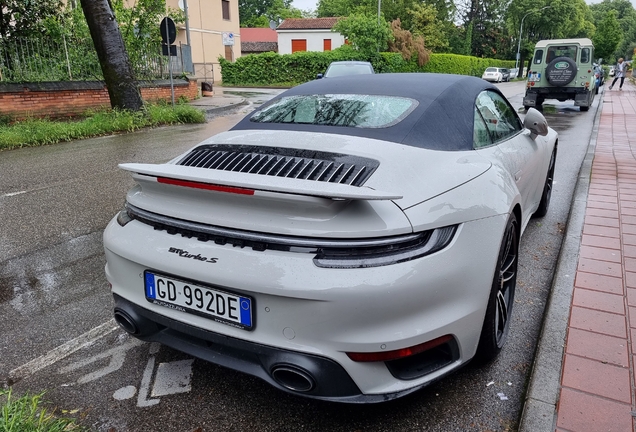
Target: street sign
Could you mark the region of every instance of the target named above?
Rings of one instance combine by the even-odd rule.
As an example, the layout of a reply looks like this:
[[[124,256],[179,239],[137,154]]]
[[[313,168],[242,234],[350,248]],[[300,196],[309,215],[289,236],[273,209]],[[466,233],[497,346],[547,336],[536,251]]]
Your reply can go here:
[[[177,49],[176,45],[168,45],[162,44],[162,55],[167,56],[171,56],[176,57],[177,55]]]
[[[234,44],[234,37],[233,33],[229,32],[223,32],[222,35],[223,46],[233,46]]]
[[[169,17],[165,17],[161,22],[160,26],[160,30],[163,43],[170,45],[174,43],[176,39],[176,26],[173,20]]]

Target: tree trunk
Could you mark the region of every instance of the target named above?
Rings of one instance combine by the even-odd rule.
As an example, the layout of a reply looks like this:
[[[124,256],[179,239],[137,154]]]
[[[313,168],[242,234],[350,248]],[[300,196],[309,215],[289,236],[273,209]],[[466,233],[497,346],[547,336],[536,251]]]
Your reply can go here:
[[[110,4],[109,0],[81,0],[81,5],[88,24],[93,42],[99,59],[105,82],[107,87],[112,108],[118,108],[137,111],[143,107],[143,103],[118,24]]]

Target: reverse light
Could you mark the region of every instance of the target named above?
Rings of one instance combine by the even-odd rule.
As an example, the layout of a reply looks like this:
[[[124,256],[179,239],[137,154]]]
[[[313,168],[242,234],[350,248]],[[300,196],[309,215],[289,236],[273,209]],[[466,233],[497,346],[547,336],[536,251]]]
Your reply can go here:
[[[127,208],[123,208],[118,214],[116,219],[119,225],[123,227],[133,220],[129,214]]]
[[[434,348],[449,342],[454,338],[450,335],[445,335],[424,343],[401,349],[389,351],[362,353],[346,353],[350,359],[356,362],[382,362],[395,360],[415,355]]]

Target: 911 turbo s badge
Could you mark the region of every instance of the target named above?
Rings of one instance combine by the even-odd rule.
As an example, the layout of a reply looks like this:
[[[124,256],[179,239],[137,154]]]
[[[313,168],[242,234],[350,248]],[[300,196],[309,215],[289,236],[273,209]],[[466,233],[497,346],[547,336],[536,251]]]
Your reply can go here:
[[[199,254],[195,255],[190,253],[189,252],[179,248],[170,247],[168,252],[176,254],[180,257],[193,259],[204,262],[213,263],[217,263],[218,258],[210,258],[203,256]]]

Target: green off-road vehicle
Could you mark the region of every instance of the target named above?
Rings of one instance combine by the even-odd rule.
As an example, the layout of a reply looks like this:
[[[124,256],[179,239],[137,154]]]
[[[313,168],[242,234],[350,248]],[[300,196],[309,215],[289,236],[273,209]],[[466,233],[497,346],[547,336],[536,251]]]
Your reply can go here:
[[[574,106],[579,106],[581,111],[588,111],[598,90],[596,86],[593,63],[594,48],[591,40],[586,38],[568,39],[546,40],[539,41],[536,45],[531,67],[527,74],[526,93],[522,103],[526,109],[532,107],[539,108],[543,103],[545,99],[556,99],[560,101],[574,100]]]

